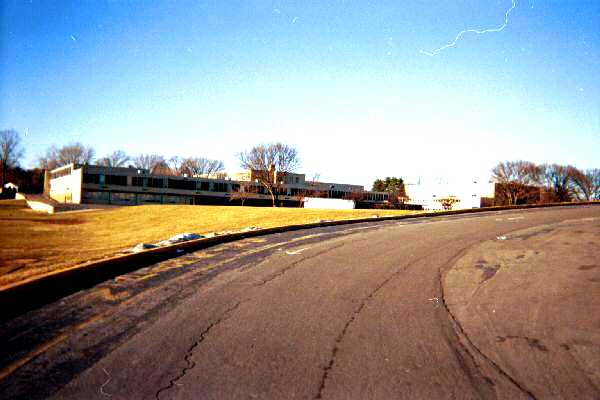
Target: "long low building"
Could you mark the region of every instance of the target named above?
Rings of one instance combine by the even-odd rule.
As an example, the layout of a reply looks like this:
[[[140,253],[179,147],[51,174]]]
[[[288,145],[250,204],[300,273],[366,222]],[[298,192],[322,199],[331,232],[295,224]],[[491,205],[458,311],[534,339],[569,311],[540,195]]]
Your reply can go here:
[[[246,180],[217,179],[205,177],[196,177],[153,175],[148,170],[130,167],[126,168],[116,168],[93,165],[83,165],[71,164],[46,172],[44,193],[58,202],[79,204],[84,203],[126,205],[153,204],[233,204],[241,198],[240,193],[244,193],[243,199],[247,205],[271,205],[271,197],[263,186],[252,178],[252,171],[242,175]],[[342,199],[349,198],[359,198],[360,205],[367,207],[388,201],[389,193],[365,191],[363,186],[358,185],[318,182],[306,182],[304,174],[287,173],[282,175],[277,200],[284,206],[300,206],[304,197],[322,197]]]

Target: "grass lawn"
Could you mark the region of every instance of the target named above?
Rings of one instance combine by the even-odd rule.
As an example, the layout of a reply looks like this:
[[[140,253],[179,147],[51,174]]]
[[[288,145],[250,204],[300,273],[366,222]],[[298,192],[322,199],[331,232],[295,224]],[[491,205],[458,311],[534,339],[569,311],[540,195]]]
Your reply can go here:
[[[406,214],[412,211],[390,210],[320,210],[297,208],[240,207],[236,206],[201,206],[155,205],[122,207],[82,212],[74,212],[50,215],[33,211],[27,208],[24,200],[0,200],[0,287],[36,275],[113,255],[140,242],[156,242],[182,232],[205,233],[240,229],[251,226],[264,228],[314,222],[320,219],[334,220],[367,217],[376,214],[382,216]]]

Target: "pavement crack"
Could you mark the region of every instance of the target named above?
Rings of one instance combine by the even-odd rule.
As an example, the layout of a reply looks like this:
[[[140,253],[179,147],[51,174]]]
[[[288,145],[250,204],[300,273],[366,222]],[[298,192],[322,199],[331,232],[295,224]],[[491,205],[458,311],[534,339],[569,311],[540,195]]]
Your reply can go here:
[[[446,302],[443,283],[442,280],[442,274],[441,269],[438,272],[438,278],[440,290],[440,299],[444,309],[449,316],[451,321],[452,327],[457,338],[457,342],[462,348],[465,353],[469,355],[476,368],[478,364],[472,352],[471,348],[480,356],[497,372],[511,383],[523,393],[532,399],[536,400],[535,395],[522,384],[520,383],[480,349],[475,344],[468,335],[456,317],[451,311]],[[467,249],[463,249],[452,259],[454,260],[458,259],[465,251]],[[461,339],[462,337],[468,346],[464,344]],[[483,373],[484,379],[489,380]]]
[[[368,302],[372,300],[377,293],[394,278],[407,269],[410,265],[398,269],[385,279],[373,290],[366,296],[362,300],[357,308],[352,313],[350,317],[346,322],[342,330],[336,338],[328,364],[324,367],[318,391],[314,399],[322,399],[322,393],[325,388],[329,373],[335,364],[338,351],[341,343],[349,328],[367,304]]]
[[[191,358],[195,349],[203,342],[210,331],[216,326],[230,317],[233,312],[239,307],[242,302],[241,300],[234,305],[226,310],[220,317],[201,332],[199,337],[188,349],[184,357],[186,365],[175,378],[171,379],[168,385],[162,387],[155,393],[155,398],[159,400],[161,394],[173,388],[177,383],[181,379],[186,375],[188,371],[194,368],[196,364]]]

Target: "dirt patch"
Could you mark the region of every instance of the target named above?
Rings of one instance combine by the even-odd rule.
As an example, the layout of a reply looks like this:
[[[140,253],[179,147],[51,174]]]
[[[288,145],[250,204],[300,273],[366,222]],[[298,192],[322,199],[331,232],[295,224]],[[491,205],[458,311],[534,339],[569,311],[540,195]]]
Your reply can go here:
[[[475,268],[482,270],[482,278],[480,282],[481,283],[482,283],[494,277],[501,265],[497,265],[491,266],[484,262],[483,263],[479,262],[480,263],[475,264]]]

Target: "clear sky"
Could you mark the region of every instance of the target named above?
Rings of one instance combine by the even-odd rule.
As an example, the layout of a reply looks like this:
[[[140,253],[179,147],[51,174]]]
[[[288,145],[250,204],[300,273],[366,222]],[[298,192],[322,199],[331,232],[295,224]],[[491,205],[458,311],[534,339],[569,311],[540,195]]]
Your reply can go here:
[[[222,159],[230,172],[240,169],[235,154],[261,142],[281,141],[299,148],[304,173],[320,173],[321,180],[370,185],[376,177],[401,176],[408,179],[489,177],[489,170],[500,160],[525,159],[536,162],[570,163],[582,168],[600,167],[600,1],[517,0],[504,30],[485,34],[465,33],[455,45],[432,57],[425,54],[452,42],[461,30],[501,27],[513,0],[265,1],[24,1],[3,0],[0,4],[0,129],[15,128],[22,134],[26,152],[23,164],[30,167],[49,146],[79,141],[96,149],[98,157],[120,148],[131,154],[150,153]]]

